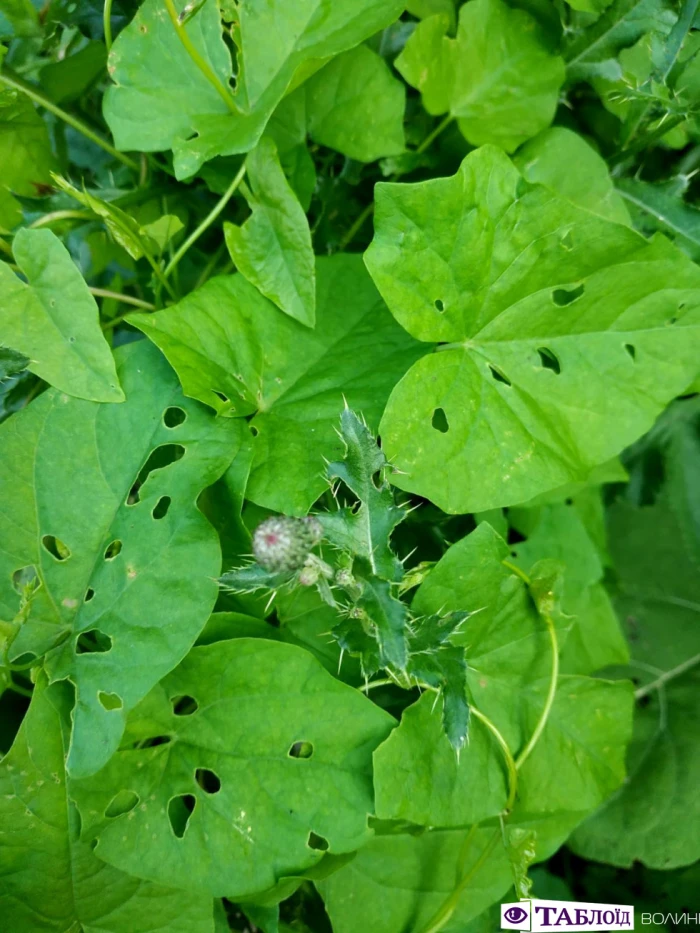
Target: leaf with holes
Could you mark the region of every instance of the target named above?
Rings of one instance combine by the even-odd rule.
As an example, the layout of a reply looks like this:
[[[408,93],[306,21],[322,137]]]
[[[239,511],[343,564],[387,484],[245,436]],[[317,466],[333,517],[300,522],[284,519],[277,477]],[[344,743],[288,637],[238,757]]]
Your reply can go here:
[[[391,388],[421,354],[422,348],[399,328],[387,312],[358,256],[343,255],[316,259],[317,294],[316,325],[313,331],[283,314],[240,275],[215,278],[174,307],[155,314],[131,314],[128,320],[146,333],[163,351],[180,377],[185,393],[228,415],[256,414],[250,423],[254,436],[254,457],[245,496],[253,502],[289,514],[304,514],[327,487],[323,459],[342,455],[342,445],[335,432],[344,401],[363,414],[371,428],[375,428]]]
[[[12,747],[0,765],[0,819],[6,829],[0,837],[0,912],[7,929],[59,933],[79,928],[86,933],[149,933],[158,928],[174,933],[214,933],[212,898],[185,890],[178,891],[132,877],[98,860],[87,843],[79,840],[77,813],[69,795],[69,779],[64,769],[70,734],[71,692],[64,683],[49,687],[42,673],[35,688],[30,708]]]
[[[241,227],[229,223],[223,224],[227,247],[236,266],[244,276],[283,311],[307,326],[313,327],[315,322],[316,288],[314,256],[308,222],[303,210],[281,167],[275,144],[270,138],[264,137],[246,161],[250,190],[246,189],[246,198],[252,213]]]
[[[524,181],[503,152],[487,146],[468,155],[456,176],[408,185],[377,185],[376,234],[365,258],[368,268],[394,316],[419,340],[447,342],[415,364],[391,394],[380,428],[384,450],[401,473],[391,475],[393,484],[431,499],[448,512],[480,511],[522,502],[549,489],[585,478],[594,466],[608,460],[648,429],[669,400],[686,389],[697,373],[700,348],[700,270],[661,236],[648,241],[626,227],[609,222]]]
[[[124,395],[119,385],[111,352],[100,330],[97,305],[66,249],[51,231],[21,229],[13,240],[14,257],[28,281],[24,283],[7,264],[0,262],[0,284],[3,296],[1,315],[3,340],[30,358],[29,369],[62,391],[81,398],[102,402],[122,402]]]
[[[97,837],[96,855],[104,861],[141,877],[221,896],[242,897],[271,888],[279,879],[316,865],[325,852],[348,853],[368,840],[367,816],[373,809],[371,754],[391,730],[395,720],[352,688],[336,680],[304,649],[255,638],[240,638],[197,648],[132,712],[122,748],[99,774],[72,786],[81,813],[85,838]],[[110,819],[110,803],[128,790],[134,795],[132,812]]]
[[[183,398],[173,373],[158,351],[145,341],[119,350],[119,371],[128,400],[120,406],[73,400],[52,389],[2,426],[2,484],[5,506],[0,521],[0,617],[14,618],[20,600],[14,584],[24,568],[32,568],[40,585],[31,602],[29,616],[12,645],[12,657],[47,654],[45,661],[51,680],[71,679],[77,692],[68,765],[71,774],[91,774],[107,760],[119,744],[127,712],[182,658],[204,625],[215,603],[221,558],[216,533],[196,507],[197,495],[224,472],[242,441],[242,423],[213,417],[204,407]]]

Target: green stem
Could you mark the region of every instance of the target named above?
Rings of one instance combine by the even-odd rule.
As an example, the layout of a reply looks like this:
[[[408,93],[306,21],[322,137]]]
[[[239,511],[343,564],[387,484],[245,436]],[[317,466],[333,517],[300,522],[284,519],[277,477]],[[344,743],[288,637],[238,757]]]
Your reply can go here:
[[[166,267],[164,274],[166,281],[182,258],[191,247],[216,219],[220,214],[243,180],[246,170],[245,161],[226,191],[215,206],[199,225],[181,245]]]
[[[487,729],[491,732],[500,748],[507,768],[509,792],[505,807],[505,813],[509,813],[512,809],[515,802],[517,792],[518,774],[517,766],[510,749],[505,739],[494,723],[484,714],[474,707],[471,707],[471,714],[485,725]]]
[[[420,933],[438,933],[449,921],[458,905],[460,897],[468,884],[489,858],[500,836],[499,830],[497,828],[485,847],[481,855],[472,867],[464,876],[448,898]]]
[[[110,290],[93,287],[88,287],[91,294],[95,296],[109,299],[113,299],[125,304],[131,305],[149,311],[156,311],[156,306],[139,298]]]
[[[519,771],[536,746],[546,726],[555,698],[559,673],[559,655],[557,638],[554,623],[549,613],[543,612],[542,617],[547,627],[551,645],[552,658],[550,680],[547,696],[537,724],[529,740],[516,759],[516,766]]]
[[[91,212],[75,210],[58,210],[46,214],[39,218],[29,225],[29,229],[37,229],[59,221],[71,219],[82,220],[91,220],[95,219],[95,215]]]
[[[105,44],[108,54],[111,49],[113,40],[112,36],[111,21],[112,0],[105,0],[103,10],[103,27]]]
[[[359,689],[366,693],[375,688],[390,685],[396,686],[396,682],[391,678],[387,677],[388,678],[381,678],[374,681],[369,682],[361,686]]]
[[[47,97],[31,87],[5,73],[0,73],[0,83],[24,94],[40,106],[50,112],[108,153],[114,158],[120,161],[134,171],[139,171],[138,163],[116,149],[108,142],[96,133],[82,121],[64,111]]]
[[[226,244],[224,240],[222,242],[205,265],[196,282],[193,290],[197,290],[199,288],[209,279],[224,253],[226,249]]]
[[[11,679],[6,682],[6,686],[11,690],[21,695],[26,697],[31,698],[33,691],[18,684]]]
[[[678,665],[674,668],[662,674],[653,681],[635,691],[635,699],[639,700],[656,690],[662,687],[667,683],[700,664],[700,653]]]
[[[339,251],[344,250],[352,241],[374,211],[374,203],[372,200],[363,210],[342,238],[339,244]]]
[[[434,129],[420,144],[415,151],[418,154],[422,154],[447,127],[452,123],[455,118],[451,115],[448,114]]]
[[[225,102],[228,109],[233,113],[238,113],[238,109],[231,93],[221,81],[209,64],[198,51],[180,20],[176,9],[173,0],[164,0],[166,8],[172,23],[181,42],[191,59]]]

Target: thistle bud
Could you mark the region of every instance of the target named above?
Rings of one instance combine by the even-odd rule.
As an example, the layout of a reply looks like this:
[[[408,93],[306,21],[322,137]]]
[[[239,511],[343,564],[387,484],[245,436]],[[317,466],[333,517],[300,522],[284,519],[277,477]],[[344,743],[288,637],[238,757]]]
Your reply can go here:
[[[268,571],[277,572],[295,571],[303,566],[312,548],[321,541],[323,532],[320,523],[314,517],[296,518],[284,516],[274,516],[267,519],[259,525],[253,536],[253,552],[258,563]]]

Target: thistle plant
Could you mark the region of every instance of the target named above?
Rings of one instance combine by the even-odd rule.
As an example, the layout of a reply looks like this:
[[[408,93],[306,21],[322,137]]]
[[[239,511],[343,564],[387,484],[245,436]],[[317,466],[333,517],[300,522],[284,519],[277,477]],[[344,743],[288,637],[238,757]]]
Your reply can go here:
[[[467,740],[469,709],[466,697],[467,664],[463,646],[456,646],[452,640],[470,613],[454,612],[418,617],[403,596],[415,586],[415,568],[407,572],[392,546],[391,534],[407,515],[409,507],[397,501],[387,478],[393,468],[362,418],[346,406],[341,416],[339,435],[344,445],[343,459],[327,463],[326,474],[337,508],[301,518],[275,515],[262,522],[253,533],[253,560],[221,576],[221,587],[238,594],[266,591],[271,603],[278,592],[313,586],[338,617],[330,632],[343,652],[358,658],[367,683],[383,669],[388,681],[406,689],[420,687],[435,690],[443,696],[443,727],[454,749],[459,750]]]

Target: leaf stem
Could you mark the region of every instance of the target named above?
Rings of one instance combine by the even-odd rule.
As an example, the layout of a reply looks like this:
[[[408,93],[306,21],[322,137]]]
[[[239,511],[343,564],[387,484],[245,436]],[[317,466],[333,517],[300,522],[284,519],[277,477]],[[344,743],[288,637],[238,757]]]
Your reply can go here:
[[[422,154],[434,141],[453,121],[455,119],[452,115],[448,114],[418,146],[415,151],[418,154]]]
[[[113,299],[125,304],[131,305],[149,311],[155,311],[157,307],[153,304],[145,301],[136,297],[117,292],[111,290],[93,287],[88,287],[91,294],[98,297]]]
[[[95,219],[95,215],[91,212],[75,210],[58,210],[46,214],[36,220],[29,225],[29,229],[37,229],[59,221],[71,219],[90,220]]]
[[[214,207],[199,225],[181,245],[166,267],[164,273],[164,278],[167,280],[182,258],[191,247],[216,219],[222,211],[241,183],[246,173],[246,165],[245,160],[241,167],[226,191]]]
[[[139,172],[139,164],[112,146],[109,142],[96,133],[82,121],[63,110],[47,97],[34,88],[27,85],[23,82],[3,72],[0,75],[0,83],[24,94],[40,106],[52,113],[68,125],[134,171]]]
[[[509,789],[508,796],[504,810],[506,814],[512,810],[517,792],[518,776],[517,766],[510,749],[502,734],[493,722],[484,714],[472,705],[471,710],[471,714],[485,725],[494,737],[502,752],[506,766],[508,775],[508,783]]]
[[[641,687],[635,691],[635,699],[639,700],[651,693],[653,691],[661,688],[667,683],[700,664],[700,654],[697,654],[668,671],[663,673],[652,682]]]
[[[231,113],[238,113],[238,109],[231,93],[222,82],[202,55],[198,51],[180,20],[173,0],[164,0],[167,11],[176,32],[182,44],[193,62],[222,98]]]
[[[108,54],[111,49],[113,41],[111,23],[112,0],[105,0],[103,10],[103,27],[105,44]]]
[[[374,201],[371,201],[361,212],[343,237],[341,238],[338,249],[342,251],[350,244],[367,220],[372,215],[374,208]]]

